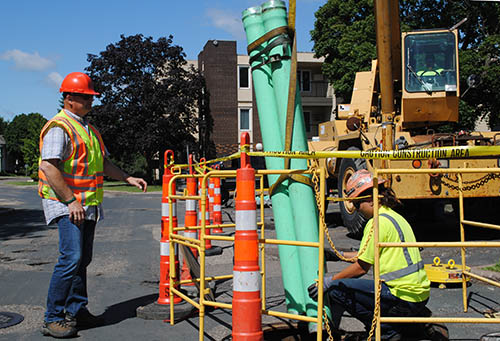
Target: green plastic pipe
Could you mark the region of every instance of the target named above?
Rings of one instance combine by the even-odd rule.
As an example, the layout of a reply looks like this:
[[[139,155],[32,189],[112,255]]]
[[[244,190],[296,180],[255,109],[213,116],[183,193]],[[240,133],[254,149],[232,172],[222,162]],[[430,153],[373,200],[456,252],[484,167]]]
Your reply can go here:
[[[314,192],[310,186],[291,180],[289,186],[289,196],[291,200],[295,231],[298,240],[312,242],[318,242],[318,212]],[[271,63],[272,79],[276,101],[277,101],[281,135],[284,139],[286,132],[286,123],[291,64],[290,58]],[[303,283],[302,289],[306,298],[306,311],[308,316],[317,316],[317,303],[307,295],[307,287],[312,284],[318,276],[318,249],[308,247],[299,247],[298,250]],[[285,2],[278,0],[271,0],[262,5],[262,17],[266,33],[278,27],[288,26]],[[295,112],[291,147],[291,151],[307,151],[307,138],[303,116],[300,93],[297,85],[295,95]],[[279,44],[270,51],[270,55],[283,55],[291,57],[291,44],[283,45]],[[307,169],[307,159],[292,159],[290,163],[290,169]]]
[[[283,150],[284,146],[280,132],[277,105],[272,84],[270,67],[268,64],[256,69],[252,69],[252,76],[263,142],[264,151]],[[305,298],[302,286],[298,247],[292,246],[278,245],[282,273],[282,277],[288,313],[305,314]],[[283,240],[296,240],[295,232],[293,225],[292,206],[290,201],[286,182],[280,185],[271,199],[272,203],[277,238]],[[248,45],[264,35],[264,30],[260,7],[251,7],[243,12],[243,22],[247,37]],[[284,159],[266,157],[266,168],[280,170],[284,168]],[[268,175],[269,184],[273,184],[278,179],[279,175]],[[265,48],[265,43],[251,53],[250,58]],[[261,61],[255,61],[251,66],[257,66]]]

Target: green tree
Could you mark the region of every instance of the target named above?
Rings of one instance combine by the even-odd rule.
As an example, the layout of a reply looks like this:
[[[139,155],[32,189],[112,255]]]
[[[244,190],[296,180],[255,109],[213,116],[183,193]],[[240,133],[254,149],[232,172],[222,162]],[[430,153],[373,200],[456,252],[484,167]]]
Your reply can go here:
[[[481,80],[478,87],[467,91],[460,102],[460,124],[450,125],[449,129],[472,129],[477,118],[488,116],[490,127],[494,128],[500,124],[500,103],[495,96],[500,90],[500,52],[500,27],[498,23],[500,19],[500,4],[492,2],[440,0],[407,0],[400,3],[401,30],[406,31],[419,29],[442,28],[449,28],[468,17],[466,22],[459,27],[460,35],[459,39],[460,79],[462,94],[467,88],[466,79],[473,74],[480,76]],[[334,87],[337,95],[345,101],[350,100],[356,72],[370,70],[370,60],[376,58],[376,50],[375,21],[373,11],[373,0],[330,0],[315,13],[316,20],[314,29],[311,33],[316,56],[325,58],[323,71]]]
[[[179,156],[184,156],[185,146],[189,145],[191,150],[196,150],[197,142],[195,136],[198,131],[198,112],[206,113],[205,101],[200,100],[206,92],[204,78],[192,67],[188,67],[183,50],[172,42],[173,37],[154,39],[140,35],[122,37],[119,42],[109,45],[98,55],[87,55],[90,66],[86,68],[94,82],[96,91],[101,93],[100,104],[96,105],[90,114],[91,119],[99,128],[110,152],[119,164],[125,165],[125,169],[129,171],[132,163],[141,164],[133,159],[139,154],[146,160],[146,178],[150,179],[155,165],[154,160],[159,158],[161,165],[165,149],[171,149]]]
[[[5,121],[3,117],[0,117],[0,135],[3,135],[5,132],[6,126],[7,128],[8,123],[9,122]]]
[[[8,123],[5,132],[5,136],[7,147],[7,152],[14,161],[15,166],[16,164],[15,172],[20,173],[24,173],[25,172],[32,177],[36,178],[37,176],[39,152],[39,139],[40,131],[47,121],[40,113],[31,113],[29,115],[21,114],[14,117],[12,121]]]

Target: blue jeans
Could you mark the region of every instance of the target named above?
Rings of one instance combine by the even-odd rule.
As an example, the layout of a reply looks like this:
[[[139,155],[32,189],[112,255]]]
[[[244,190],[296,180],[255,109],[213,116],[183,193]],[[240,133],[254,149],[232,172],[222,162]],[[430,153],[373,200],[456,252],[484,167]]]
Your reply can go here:
[[[332,309],[334,327],[338,328],[340,323],[340,318],[345,310],[352,316],[361,321],[365,326],[366,330],[370,330],[373,317],[374,307],[374,281],[365,279],[347,278],[333,281],[327,292],[329,303]],[[381,301],[381,316],[417,316],[424,308],[428,300],[416,303],[407,301],[400,299],[392,294],[387,285],[383,282],[380,295]],[[405,325],[399,323],[391,324],[383,323],[381,326],[381,334],[386,337],[390,337],[396,333],[401,333]]]
[[[67,312],[75,317],[79,310],[84,309],[88,303],[87,288],[87,267],[90,263],[92,259],[93,244],[96,221],[85,220],[81,226],[77,226],[70,221],[69,216],[63,216],[57,220],[59,235],[59,251],[60,255],[54,269],[49,287],[47,301],[47,310],[45,314],[45,322],[52,322],[64,319]]]

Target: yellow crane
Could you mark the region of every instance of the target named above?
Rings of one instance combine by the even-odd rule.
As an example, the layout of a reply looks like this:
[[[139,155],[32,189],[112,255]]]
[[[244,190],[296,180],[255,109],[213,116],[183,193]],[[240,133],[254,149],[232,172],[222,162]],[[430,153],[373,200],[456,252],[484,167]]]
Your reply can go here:
[[[310,142],[310,150],[407,150],[433,147],[467,145],[499,145],[500,136],[499,132],[484,132],[436,134],[432,128],[444,123],[457,122],[460,91],[459,81],[458,32],[457,25],[449,29],[426,29],[400,33],[399,0],[374,0],[375,8],[377,44],[377,60],[372,60],[371,71],[357,72],[350,103],[338,104],[335,119],[319,124],[319,141]],[[350,176],[358,169],[375,167],[388,168],[498,167],[498,159],[436,159],[428,161],[412,160],[391,160],[338,159],[332,158],[325,161],[329,177],[328,183],[332,188],[336,184],[340,198]],[[391,185],[400,199],[422,199],[415,208],[429,207],[430,199],[440,199],[441,203],[452,203],[458,196],[458,183],[456,177],[445,175],[430,175],[403,174],[391,177]],[[495,174],[469,174],[464,180],[465,197],[497,197],[500,180]],[[340,207],[344,224],[354,235],[359,235],[365,224],[350,202],[341,202]]]

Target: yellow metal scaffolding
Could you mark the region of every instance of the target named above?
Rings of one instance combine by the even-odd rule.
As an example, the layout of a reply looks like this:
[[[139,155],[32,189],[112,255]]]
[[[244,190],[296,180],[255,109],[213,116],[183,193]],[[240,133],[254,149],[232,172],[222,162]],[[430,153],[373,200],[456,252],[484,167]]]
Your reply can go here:
[[[374,211],[374,233],[373,235],[375,248],[374,267],[374,272],[376,293],[375,302],[380,302],[380,289],[381,283],[380,278],[379,247],[457,247],[461,249],[462,271],[462,293],[464,312],[467,312],[467,286],[466,275],[476,279],[495,286],[500,287],[500,283],[472,273],[466,269],[466,263],[465,250],[469,247],[500,247],[500,242],[465,242],[464,225],[468,225],[485,228],[500,229],[500,226],[496,225],[470,221],[464,219],[463,188],[462,174],[467,173],[500,173],[500,168],[439,168],[437,169],[373,169],[374,183],[373,189]],[[378,183],[379,175],[402,174],[457,174],[459,183],[459,204],[460,232],[461,242],[427,242],[383,243],[379,242],[379,198]],[[379,310],[376,309],[376,330],[375,332],[376,340],[380,340],[380,324],[384,322],[387,323],[430,323],[434,322],[441,323],[500,323],[500,318],[464,318],[442,317],[417,318],[413,317],[382,317]]]
[[[176,276],[174,262],[170,262],[170,299],[171,303],[170,324],[174,325],[174,295],[177,295],[195,307],[199,310],[199,341],[203,340],[206,306],[233,309],[231,304],[213,301],[206,298],[208,291],[206,282],[216,280],[233,278],[232,274],[217,276],[206,276],[205,269],[205,239],[234,242],[234,237],[211,235],[205,233],[205,228],[234,228],[235,224],[210,225],[206,223],[207,197],[206,184],[209,178],[214,176],[225,178],[236,177],[236,171],[220,170],[222,171],[211,171],[205,174],[189,175],[176,174],[170,181],[168,194],[170,217],[173,213],[172,199],[181,200],[201,200],[201,225],[189,228],[199,230],[200,235],[199,239],[188,238],[177,234],[178,231],[185,231],[185,227],[173,227],[171,218],[169,227],[170,239],[170,254],[174,254],[175,243],[198,249],[200,260],[200,277],[193,280],[175,281]],[[374,181],[373,193],[374,201],[374,225],[373,242],[375,246],[374,275],[376,292],[375,303],[380,302],[380,277],[379,248],[384,247],[422,247],[426,248],[443,247],[461,248],[461,255],[463,304],[464,312],[467,312],[467,287],[466,276],[479,280],[488,284],[500,287],[500,283],[467,271],[465,253],[466,248],[487,247],[500,247],[500,242],[469,242],[465,241],[464,225],[500,230],[500,226],[478,222],[471,221],[464,219],[463,191],[459,190],[460,242],[445,242],[383,243],[379,242],[379,215],[378,180],[380,175],[403,174],[458,174],[459,188],[463,188],[462,173],[500,173],[500,168],[484,168],[392,169],[379,169],[373,168]],[[261,228],[259,244],[262,280],[261,292],[262,304],[262,314],[272,316],[301,321],[317,323],[318,327],[322,325],[323,307],[323,292],[319,289],[317,317],[311,317],[270,310],[266,309],[266,268],[265,245],[292,245],[318,248],[319,267],[318,272],[318,286],[323,288],[324,264],[324,239],[326,228],[324,220],[319,218],[319,239],[318,243],[310,242],[279,240],[266,238],[264,218],[264,176],[268,174],[317,174],[321,183],[319,187],[321,202],[319,206],[320,215],[324,217],[325,209],[324,201],[325,195],[325,169],[322,167],[315,170],[286,170],[280,171],[272,170],[257,170],[256,175],[259,179],[260,183],[256,192],[260,197],[260,221],[256,224]],[[374,318],[376,323],[375,334],[376,340],[380,340],[380,323],[500,323],[500,318],[418,317],[384,317],[380,315],[380,310],[376,308]],[[195,196],[171,194],[172,184],[175,180],[185,179],[189,177],[202,178],[201,195]],[[198,282],[200,289],[198,302],[173,287],[192,282]],[[322,328],[318,328],[317,340],[322,340]]]

